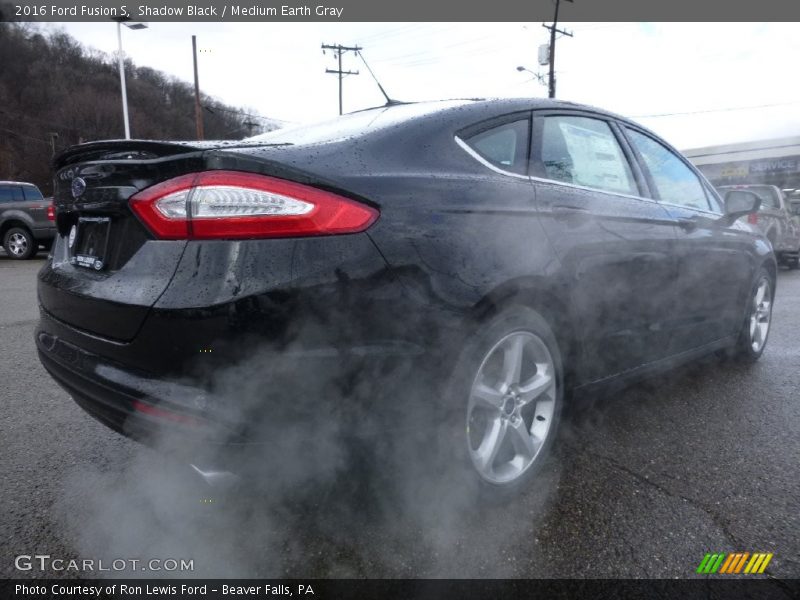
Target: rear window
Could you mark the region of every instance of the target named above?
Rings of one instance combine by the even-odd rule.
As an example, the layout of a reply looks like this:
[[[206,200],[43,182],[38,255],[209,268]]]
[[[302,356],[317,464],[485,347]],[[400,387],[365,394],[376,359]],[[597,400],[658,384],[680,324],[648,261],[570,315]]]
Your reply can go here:
[[[38,188],[34,186],[21,186],[24,194],[25,200],[30,201],[42,201],[44,198],[42,194]]]
[[[466,143],[485,160],[504,170],[519,174],[526,174],[529,154],[529,120],[525,118],[497,126],[467,138]]]
[[[0,185],[0,203],[9,202],[14,202],[23,201],[24,199],[21,187],[17,185]]]

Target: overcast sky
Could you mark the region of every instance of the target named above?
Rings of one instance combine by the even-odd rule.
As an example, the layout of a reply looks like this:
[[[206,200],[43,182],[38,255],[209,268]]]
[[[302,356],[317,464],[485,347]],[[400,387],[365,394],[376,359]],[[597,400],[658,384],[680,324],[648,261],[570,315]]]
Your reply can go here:
[[[547,42],[548,32],[538,23],[152,23],[148,29],[136,31],[123,30],[124,53],[137,64],[151,67],[192,81],[191,34],[198,35],[200,89],[226,103],[253,109],[262,115],[290,122],[306,122],[335,116],[338,111],[337,78],[324,70],[338,66],[332,53],[322,54],[321,43],[363,46],[366,59],[389,94],[400,101],[465,97],[547,96],[547,88],[515,68],[520,65],[546,75],[546,68],[537,65],[537,46]],[[800,41],[797,23],[728,23],[718,24],[644,23],[561,23],[575,34],[557,41],[557,97],[602,107],[636,119],[682,149],[700,146],[800,134],[800,79],[797,75]],[[381,104],[385,101],[358,57],[345,54],[343,68],[361,72],[344,80],[344,112]],[[87,45],[109,53],[117,52],[116,26],[111,22],[47,25],[51,28],[61,27]]]

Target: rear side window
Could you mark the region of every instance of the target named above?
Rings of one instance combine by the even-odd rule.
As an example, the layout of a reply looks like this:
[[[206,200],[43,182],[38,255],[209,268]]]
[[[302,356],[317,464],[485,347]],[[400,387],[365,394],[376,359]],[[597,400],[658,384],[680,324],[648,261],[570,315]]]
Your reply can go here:
[[[665,202],[676,205],[703,210],[711,210],[706,194],[699,179],[691,169],[675,154],[660,143],[645,135],[634,130],[626,128],[632,143],[641,155],[651,175],[660,199]]]
[[[0,203],[13,202],[23,201],[24,200],[21,188],[20,186],[11,186],[7,185],[5,186],[0,186]]]
[[[526,175],[527,171],[529,140],[529,119],[522,119],[494,127],[469,137],[465,141],[467,145],[485,160],[499,168],[514,173]]]
[[[41,201],[44,199],[42,194],[38,188],[31,186],[23,186],[22,188],[26,201]]]
[[[548,179],[614,192],[634,195],[638,193],[629,165],[612,131],[606,122],[598,119],[570,116],[548,116],[543,118],[543,122],[539,171]]]

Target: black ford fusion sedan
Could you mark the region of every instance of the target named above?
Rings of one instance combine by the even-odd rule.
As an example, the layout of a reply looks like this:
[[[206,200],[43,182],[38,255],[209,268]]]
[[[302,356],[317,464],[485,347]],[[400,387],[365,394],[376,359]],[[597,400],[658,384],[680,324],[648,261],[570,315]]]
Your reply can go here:
[[[563,403],[577,391],[638,376],[721,350],[755,361],[766,345],[776,281],[776,261],[768,241],[738,218],[758,210],[759,199],[743,191],[721,196],[685,158],[653,133],[624,118],[586,106],[549,100],[465,100],[395,105],[354,113],[323,124],[276,131],[242,142],[108,141],[77,145],[56,158],[57,241],[37,283],[41,317],[35,339],[43,366],[87,412],[114,429],[143,441],[204,438],[195,449],[232,448],[270,454],[287,435],[326,456],[332,432],[349,429],[377,441],[387,430],[403,437],[403,423],[425,442],[448,446],[456,468],[489,490],[507,491],[531,479],[552,446]]]

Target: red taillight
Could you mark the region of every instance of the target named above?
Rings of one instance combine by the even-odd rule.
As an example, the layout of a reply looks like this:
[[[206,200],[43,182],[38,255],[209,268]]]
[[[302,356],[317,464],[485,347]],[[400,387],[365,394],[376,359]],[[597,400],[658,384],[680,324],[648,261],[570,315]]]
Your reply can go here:
[[[47,208],[47,216],[48,220],[53,221],[55,221],[55,209],[53,204],[51,203]]]
[[[758,223],[758,217],[757,213],[750,213],[747,218],[747,222],[750,224],[757,225]]]
[[[131,207],[153,234],[162,239],[240,239],[329,235],[354,233],[366,230],[378,217],[378,210],[336,194],[294,182],[256,174],[219,170],[180,176],[142,190],[131,198]]]

